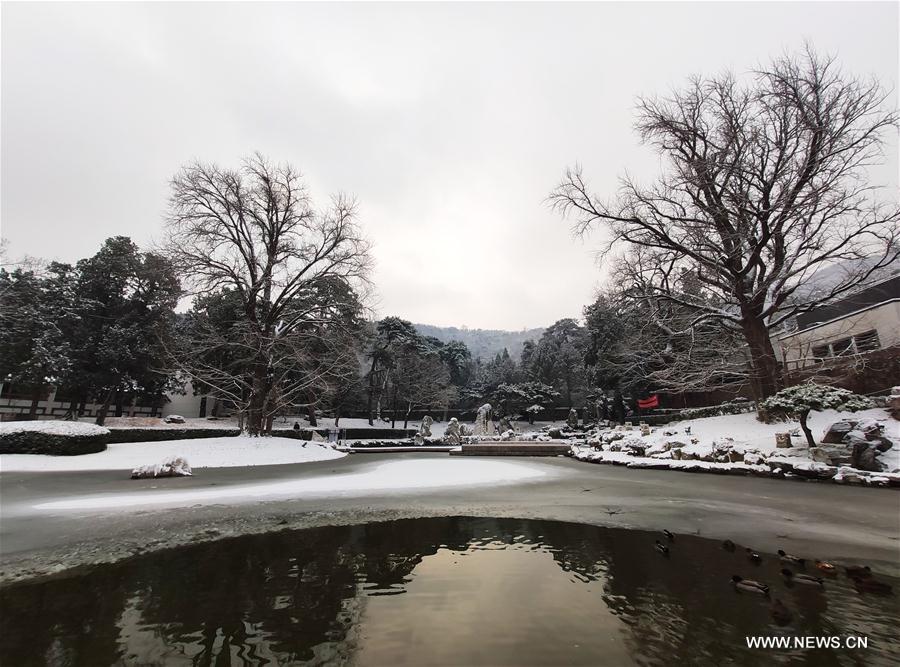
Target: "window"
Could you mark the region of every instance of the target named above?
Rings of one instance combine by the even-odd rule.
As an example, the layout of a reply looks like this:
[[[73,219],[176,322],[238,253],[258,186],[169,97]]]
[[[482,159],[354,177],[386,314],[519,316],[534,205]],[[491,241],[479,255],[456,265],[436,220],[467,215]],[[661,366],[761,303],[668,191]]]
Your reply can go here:
[[[832,351],[833,356],[843,356],[850,355],[854,353],[852,338],[845,338],[831,343]]]
[[[812,354],[814,358],[821,359],[828,358],[831,354],[829,345],[825,344],[825,345],[814,346],[812,349]]]
[[[875,330],[871,330],[854,336],[855,345],[858,353],[868,352],[880,349],[880,343],[877,331]]]

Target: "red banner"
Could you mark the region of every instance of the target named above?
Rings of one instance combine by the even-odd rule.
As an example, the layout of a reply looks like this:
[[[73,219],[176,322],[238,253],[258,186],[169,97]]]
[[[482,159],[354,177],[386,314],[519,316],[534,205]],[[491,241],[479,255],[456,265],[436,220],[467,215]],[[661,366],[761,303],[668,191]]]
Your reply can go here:
[[[639,408],[644,409],[657,408],[659,405],[658,395],[654,395],[646,399],[638,399],[637,403]]]

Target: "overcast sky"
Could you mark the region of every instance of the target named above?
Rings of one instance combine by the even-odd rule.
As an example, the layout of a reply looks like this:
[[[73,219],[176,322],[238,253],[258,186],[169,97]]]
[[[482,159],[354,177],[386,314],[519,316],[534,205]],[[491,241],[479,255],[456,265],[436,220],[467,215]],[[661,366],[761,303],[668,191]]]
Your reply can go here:
[[[2,4],[2,232],[13,258],[26,254],[70,262],[94,253],[107,236],[127,235],[143,246],[159,238],[170,178],[180,165],[195,158],[231,165],[255,150],[302,168],[314,198],[324,203],[331,192],[346,191],[359,197],[363,225],[374,242],[379,313],[440,325],[517,329],[579,316],[601,281],[592,243],[573,239],[567,226],[543,202],[568,165],[580,160],[596,192],[612,194],[622,171],[652,175],[658,161],[631,131],[636,96],[667,91],[690,75],[732,68],[742,72],[808,39],[821,50],[837,53],[846,70],[877,77],[896,92],[898,77],[898,3],[706,3],[496,4]],[[897,192],[897,137],[892,138],[887,165],[874,176]]]

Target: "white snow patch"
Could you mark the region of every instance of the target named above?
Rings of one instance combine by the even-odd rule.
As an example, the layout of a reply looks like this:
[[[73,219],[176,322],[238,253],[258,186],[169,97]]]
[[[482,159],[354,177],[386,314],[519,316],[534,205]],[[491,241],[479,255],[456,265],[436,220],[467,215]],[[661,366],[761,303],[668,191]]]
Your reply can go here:
[[[44,421],[14,421],[0,423],[0,435],[26,432],[30,432],[69,436],[95,436],[110,433],[107,428],[91,424],[72,421],[48,420]]]
[[[73,456],[54,456],[27,454],[0,455],[0,471],[40,471],[131,470],[138,467],[157,464],[171,457],[181,457],[190,461],[192,468],[235,467],[297,463],[336,459],[347,455],[328,445],[287,438],[236,436],[232,437],[206,438],[112,444],[103,452]]]
[[[366,495],[372,492],[393,492],[436,490],[443,488],[492,485],[540,480],[553,474],[546,469],[524,463],[499,461],[447,458],[449,459],[409,460],[383,463],[362,472],[348,473],[264,483],[179,491],[148,491],[124,494],[113,494],[82,496],[35,505],[36,510],[100,510],[162,506],[182,506],[242,499],[252,500]]]

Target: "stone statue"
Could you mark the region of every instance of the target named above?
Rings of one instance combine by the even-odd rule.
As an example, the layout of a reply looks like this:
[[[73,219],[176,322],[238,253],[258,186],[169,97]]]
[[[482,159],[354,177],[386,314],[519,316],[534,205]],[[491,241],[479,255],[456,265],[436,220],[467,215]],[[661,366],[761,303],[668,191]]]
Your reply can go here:
[[[576,408],[570,408],[567,419],[567,424],[570,428],[574,429],[578,427],[578,414]]]
[[[478,436],[483,435],[493,435],[494,429],[492,418],[492,407],[488,402],[478,409],[475,422],[474,435]]]
[[[444,441],[449,444],[454,445],[461,445],[461,426],[456,417],[452,417],[445,430]]]
[[[508,417],[504,416],[499,419],[499,424],[498,429],[501,434],[510,431],[515,431],[514,427]]]
[[[418,433],[424,438],[429,438],[433,436],[430,429],[433,422],[433,418],[426,415],[422,420]]]

